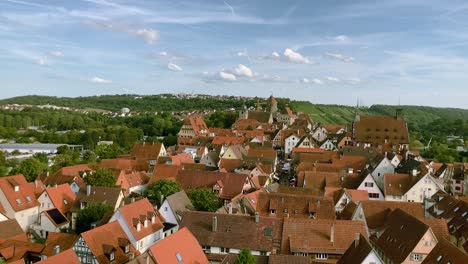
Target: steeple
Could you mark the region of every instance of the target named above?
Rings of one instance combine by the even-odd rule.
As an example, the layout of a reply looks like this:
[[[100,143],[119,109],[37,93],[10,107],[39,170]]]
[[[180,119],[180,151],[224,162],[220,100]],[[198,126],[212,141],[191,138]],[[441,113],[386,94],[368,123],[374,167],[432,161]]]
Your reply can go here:
[[[270,111],[272,115],[273,113],[273,115],[277,113],[278,109],[278,104],[276,98],[271,95],[270,98]]]
[[[355,110],[355,118],[354,122],[359,122],[360,120],[359,102],[359,97],[357,100],[357,104]]]

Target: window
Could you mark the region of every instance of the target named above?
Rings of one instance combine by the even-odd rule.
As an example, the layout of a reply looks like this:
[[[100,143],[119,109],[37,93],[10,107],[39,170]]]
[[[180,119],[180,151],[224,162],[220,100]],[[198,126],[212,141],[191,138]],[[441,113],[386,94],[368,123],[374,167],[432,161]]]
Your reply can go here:
[[[140,241],[139,246],[140,250],[143,246],[143,241]]]
[[[30,196],[26,196],[26,198],[27,202],[31,202],[32,201]]]
[[[19,191],[19,186],[14,186],[14,191],[17,192]]]
[[[421,261],[423,260],[423,256],[421,254],[417,254],[413,253],[411,256],[411,259],[414,261]]]
[[[166,212],[168,211],[168,207],[166,206],[164,209],[165,213]]]
[[[202,246],[202,250],[206,253],[209,253],[211,248],[210,246]]]
[[[298,214],[298,209],[295,209],[294,212],[294,214]]]
[[[115,259],[115,253],[113,252],[111,252],[109,258],[111,261]]]
[[[65,199],[64,198],[63,203],[66,205],[68,205],[68,201]]]
[[[221,247],[221,248],[220,252],[223,253],[229,253],[230,249],[228,248]]]
[[[328,259],[328,254],[324,253],[317,253],[315,257],[317,259],[323,260]]]
[[[267,256],[267,252],[265,251],[260,251],[260,256]]]
[[[126,245],[125,248],[125,253],[128,253],[130,248],[129,249],[129,245]]]
[[[273,232],[272,228],[267,227],[267,228],[264,229],[264,236],[269,236],[271,237]]]
[[[288,209],[286,207],[283,211],[284,213],[288,213]]]
[[[177,252],[176,255],[177,260],[180,264],[181,263],[183,262],[182,255],[181,257],[180,253]]]
[[[276,214],[276,210],[274,209],[270,209],[270,214],[275,215]]]
[[[21,201],[21,200],[22,199],[17,198],[16,201],[19,206],[22,202]]]
[[[365,182],[365,187],[373,187],[373,183],[371,182]]]

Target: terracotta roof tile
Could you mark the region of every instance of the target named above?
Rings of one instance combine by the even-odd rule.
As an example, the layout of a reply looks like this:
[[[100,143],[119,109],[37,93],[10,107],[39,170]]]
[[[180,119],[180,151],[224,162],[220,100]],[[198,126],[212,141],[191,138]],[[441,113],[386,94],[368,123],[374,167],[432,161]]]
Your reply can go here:
[[[34,183],[28,183],[23,175],[15,175],[13,176],[0,177],[0,189],[4,194],[13,210],[17,212],[34,207],[40,205],[36,198],[35,191],[35,187]],[[16,187],[18,191],[15,191],[15,187]]]
[[[149,248],[157,263],[178,264],[182,262],[185,263],[195,263],[199,264],[208,263],[208,260],[196,238],[194,236],[188,229],[184,227],[175,233]]]
[[[212,145],[233,145],[242,144],[245,142],[245,138],[244,137],[230,136],[216,136],[213,138]]]
[[[132,170],[136,168],[136,160],[133,159],[129,157],[128,158],[124,158],[106,159],[102,159],[100,162],[100,166],[103,167],[110,169],[128,170]]]
[[[17,219],[8,219],[10,220],[1,221],[0,224],[0,239],[4,239],[15,238],[16,240],[26,240],[27,242],[27,237],[21,227],[16,220]],[[20,239],[20,237],[23,237],[23,239]]]
[[[293,219],[285,219],[282,238],[281,252],[284,254],[290,254],[295,252],[312,253],[343,254],[349,246],[354,240],[356,232],[367,238],[368,236],[367,230],[364,222],[358,221],[336,220],[331,220],[317,219],[313,220],[307,219]],[[334,236],[332,240],[332,228]]]
[[[354,135],[356,142],[368,142],[372,143],[376,145],[395,144],[409,144],[409,137],[407,125],[405,120],[401,119],[401,120],[395,118],[391,116],[361,116],[359,122],[354,122],[353,127],[355,131]]]
[[[236,168],[237,169],[238,169],[242,167],[243,161],[240,159],[221,159],[219,164],[219,168],[220,170],[223,169],[227,172],[234,172]]]
[[[403,202],[391,201],[386,201],[370,200],[359,202],[361,203],[366,220],[369,229],[377,229],[383,226],[390,213],[395,209],[399,209],[415,217],[420,218],[424,218],[424,210],[420,203]]]
[[[179,171],[180,169],[181,171],[181,166],[165,164],[158,164],[153,171],[153,173],[149,182],[148,185],[150,185],[155,182],[162,179],[174,179],[176,178]]]
[[[359,235],[351,244],[343,255],[338,261],[337,263],[339,264],[354,263],[364,263],[365,260],[372,251],[372,246],[368,240],[363,236],[360,233]]]
[[[111,246],[115,252],[115,257],[116,263],[125,263],[130,259],[126,255],[124,251],[119,245],[119,239],[123,238],[128,240],[128,238],[117,220],[116,221],[97,227],[81,234],[82,237],[85,241],[90,250],[96,258],[99,263],[107,264],[110,263],[109,258],[105,254],[103,245]],[[131,243],[129,242],[130,252],[137,253],[137,252]]]
[[[158,216],[159,213],[152,205],[147,199],[143,199],[119,208],[118,211],[125,221],[130,231],[136,240],[141,240],[141,239],[162,229],[163,225]],[[141,228],[138,232],[137,227],[137,223],[141,223]],[[145,221],[148,221],[147,227],[144,226]],[[139,216],[139,219],[134,217]],[[154,215],[154,219],[152,218]]]
[[[247,216],[223,214],[218,214],[206,212],[196,212],[188,211],[183,214],[181,226],[186,227],[192,232],[202,246],[223,247],[237,249],[248,248],[252,250],[270,252],[274,249],[279,250],[281,241],[281,234],[283,226],[283,219],[260,217],[257,224],[253,216]],[[213,233],[212,226],[215,216],[217,220],[217,230]]]
[[[42,252],[43,255],[49,256],[53,256],[54,254],[54,248],[56,245],[60,246],[60,250],[63,251],[70,249],[72,249],[75,243],[78,239],[79,235],[65,233],[49,232],[48,235],[46,242],[46,246]]]
[[[47,188],[45,191],[53,204],[55,208],[57,208],[62,214],[66,214],[71,208],[76,198],[75,194],[68,183],[64,183],[66,184],[57,185],[52,187]]]
[[[44,260],[35,263],[42,264],[53,264],[60,263],[75,264],[79,264],[81,263],[78,257],[73,250],[74,249],[68,249],[56,255],[51,256]]]
[[[20,260],[24,259],[28,254],[32,254],[39,255],[43,249],[44,245],[37,243],[33,243],[29,241],[22,241],[11,239],[0,239],[0,255],[4,257],[7,263],[9,263]]]
[[[438,264],[442,263],[461,264],[468,263],[468,255],[459,249],[451,243],[445,239],[441,239],[424,260],[423,260],[422,264]]]

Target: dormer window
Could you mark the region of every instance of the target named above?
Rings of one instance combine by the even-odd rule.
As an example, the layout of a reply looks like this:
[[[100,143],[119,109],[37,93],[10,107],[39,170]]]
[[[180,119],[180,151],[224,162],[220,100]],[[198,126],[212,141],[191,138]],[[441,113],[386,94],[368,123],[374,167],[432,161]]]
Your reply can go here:
[[[316,212],[309,212],[309,218],[315,219],[316,217]]]
[[[141,223],[138,223],[136,227],[138,232],[139,231],[141,230]]]
[[[276,213],[276,209],[270,209],[270,214],[275,215]]]
[[[153,224],[157,223],[156,222],[156,218],[154,214],[151,218],[152,225]],[[166,208],[167,208],[167,207],[166,206]]]
[[[130,249],[129,245],[126,245],[125,248],[125,253],[127,253],[131,250]]]
[[[145,228],[148,227],[148,220],[146,219],[145,218],[144,225]]]
[[[21,203],[21,199],[17,198],[16,201],[16,202],[19,206]]]
[[[30,196],[26,196],[26,198],[27,202],[31,202],[32,201]]]
[[[14,191],[17,192],[18,192],[20,188],[18,187],[20,186],[14,186]]]
[[[66,205],[68,205],[68,201],[65,199],[64,198],[63,203]]]
[[[115,253],[113,252],[111,252],[109,256],[109,260],[112,261],[115,259]]]

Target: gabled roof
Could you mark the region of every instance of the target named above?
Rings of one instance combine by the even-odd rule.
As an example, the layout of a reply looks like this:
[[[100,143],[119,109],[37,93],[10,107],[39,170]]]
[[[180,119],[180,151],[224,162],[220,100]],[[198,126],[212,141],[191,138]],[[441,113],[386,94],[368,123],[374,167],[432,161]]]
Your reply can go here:
[[[424,218],[420,218],[419,220],[429,226],[434,234],[438,240],[447,239],[451,238],[450,237],[447,222],[445,219],[440,219]]]
[[[249,119],[240,119],[236,120],[232,127],[233,130],[252,130],[256,128],[260,125],[260,124],[259,120],[247,118]]]
[[[36,198],[35,192],[35,187],[34,183],[28,183],[23,175],[19,174],[21,175],[17,175],[2,177],[0,177],[0,189],[5,195],[8,202],[14,211],[17,212],[37,206],[39,206],[39,203]],[[18,191],[15,191],[15,187],[19,188]]]
[[[57,208],[62,214],[66,214],[71,208],[76,198],[75,194],[68,183],[65,183],[60,185],[56,185],[52,187],[47,188],[44,192],[46,192],[51,201],[55,208]]]
[[[257,209],[261,216],[269,217],[290,218],[311,218],[310,214],[313,213],[316,219],[335,219],[335,212],[333,200],[329,197],[315,196],[300,194],[269,193],[268,193],[264,192],[259,194]],[[272,209],[276,211],[276,215],[271,215],[270,212]]]
[[[59,246],[61,251],[66,251],[64,250],[72,249],[79,237],[79,235],[66,233],[50,232],[49,231],[48,236],[46,241],[46,245],[42,253],[43,255],[48,256],[53,256],[54,254],[54,247],[58,245]]]
[[[356,232],[367,238],[368,236],[367,230],[364,222],[358,221],[336,220],[314,219],[316,220],[304,219],[293,219],[289,218],[284,220],[284,226],[283,230],[281,252],[284,254],[290,254],[295,252],[300,253],[318,253],[339,254],[343,254],[349,246],[354,240]]]
[[[94,203],[104,203],[108,204],[112,206],[115,206],[119,200],[120,195],[123,191],[119,188],[109,187],[95,186],[91,186],[91,193],[88,195],[83,196],[80,201],[81,202]]]
[[[117,263],[125,263],[130,259],[126,255],[122,246],[125,247],[122,242],[126,242],[125,244],[129,246],[132,253],[137,253],[137,252],[131,243],[117,220],[110,223],[97,227],[81,234],[88,247],[99,263],[107,264],[110,263],[108,256],[106,256],[106,252],[109,253],[109,251],[114,251],[115,255],[115,259]]]
[[[228,172],[233,172],[237,169],[238,169],[242,167],[243,161],[240,159],[223,159],[223,157],[220,161],[219,165],[219,169]]]
[[[403,196],[406,193],[425,175],[417,176],[415,176],[407,174],[403,174],[395,173],[393,174],[385,174],[384,177],[384,191],[385,195]]]
[[[176,193],[175,193],[167,197],[166,198],[167,203],[168,202],[173,213],[176,217],[179,223],[180,221],[180,216],[181,216],[183,212],[188,211],[194,210],[194,207],[192,203],[185,192],[186,191],[181,191]]]
[[[196,115],[192,116],[191,116],[187,119],[186,120],[184,124],[186,125],[190,125],[192,128],[196,136],[201,136],[207,134],[208,130],[208,128],[204,120],[203,121],[203,117]]]
[[[45,215],[49,218],[50,222],[56,226],[54,227],[61,227],[69,223],[68,219],[56,208],[55,208],[44,211],[41,213]]]
[[[119,208],[117,210],[123,218],[128,228],[134,237],[137,241],[149,235],[157,232],[163,228],[163,224],[159,218],[159,213],[152,205],[147,199],[143,199]],[[140,223],[140,230],[137,229],[137,224]],[[147,227],[144,226],[145,221],[147,221]],[[151,221],[154,219],[154,222]]]
[[[256,120],[260,123],[268,123],[271,117],[271,113],[270,112],[256,111],[248,111],[248,119],[252,119]]]
[[[282,255],[284,254],[270,254],[269,257],[268,264],[312,264],[312,262],[311,257],[307,256],[284,255]]]
[[[194,188],[204,187],[211,188],[219,181],[223,182],[224,187],[219,194],[220,198],[227,199],[231,199],[238,195],[242,193],[244,184],[248,175],[235,173],[229,173],[206,171],[196,171],[182,170],[178,172],[176,179],[185,191],[186,190]]]
[[[130,152],[130,156],[134,158],[135,159],[137,163],[137,167],[140,169],[146,169],[145,166],[147,166],[147,162],[150,160],[157,160],[159,156],[161,150],[165,146],[161,143],[157,143],[151,142],[153,143],[136,143],[133,147]]]
[[[391,260],[396,263],[402,263],[409,255],[421,240],[428,230],[430,230],[430,227],[412,216],[397,208],[390,213],[386,222],[384,231],[379,238],[374,239],[376,246]]]
[[[194,163],[194,161],[192,155],[188,153],[181,153],[173,156],[161,157],[158,158],[158,164],[165,164],[180,165],[184,163]]]
[[[345,129],[346,126],[342,125],[330,124],[323,124],[325,125],[320,125],[330,134],[337,134],[341,129]]]
[[[441,239],[423,261],[422,264],[445,264],[449,263],[454,264],[461,264],[468,263],[468,255],[455,246],[446,239]]]
[[[136,166],[136,160],[131,158],[132,157],[128,157],[124,158],[106,159],[102,159],[100,162],[100,166],[103,167],[110,169],[128,170],[132,170],[137,167]]]
[[[175,233],[150,247],[150,251],[157,263],[172,264],[187,263],[208,264],[208,260],[203,251],[200,245],[194,235],[188,229],[184,227]]]
[[[145,185],[149,181],[149,177],[147,176],[146,172],[142,171],[138,172],[129,172],[122,170],[121,170],[116,180],[116,186],[120,186],[121,188],[125,189],[126,194],[127,194],[130,188],[137,186]]]
[[[207,212],[186,211],[183,215],[181,226],[189,229],[197,239],[201,246],[209,246],[231,248],[237,249],[248,248],[252,250],[270,252],[274,249],[279,250],[281,238],[281,234],[283,227],[283,219],[275,218],[260,217],[258,224],[255,220],[253,216],[247,216],[224,214],[218,214]],[[217,229],[214,233],[211,226],[216,216],[217,225]]]
[[[353,123],[354,133],[354,137],[357,142],[370,142],[375,144],[379,144],[383,145],[388,143],[395,144],[401,144],[399,143],[408,144],[409,142],[409,137],[407,125],[405,120],[396,118],[391,116],[360,116],[360,120]]]
[[[149,179],[148,185],[150,185],[155,182],[162,179],[174,179],[176,178],[178,173],[181,168],[181,166],[176,165],[162,164],[158,164],[153,171],[153,173],[150,180]]]
[[[1,221],[0,224],[0,239],[5,239],[14,238],[18,240],[27,240],[26,234],[24,232],[19,224],[16,220],[17,219],[8,219],[10,220]]]
[[[50,256],[42,261],[36,262],[38,264],[54,264],[58,263],[77,264],[81,264],[80,260],[73,250],[74,249],[69,249],[58,253],[60,254]]]
[[[0,239],[0,257],[3,257],[7,263],[18,263],[15,261],[22,261],[27,255],[32,254],[39,255],[44,248],[44,244],[30,242],[29,240],[4,239],[3,239]]]
[[[373,250],[372,246],[368,240],[363,236],[360,233],[351,244],[346,251],[340,258],[337,263],[338,264],[355,263],[364,263],[364,261],[369,255]]]
[[[401,210],[417,218],[424,218],[424,210],[420,203],[403,202],[391,201],[367,200],[369,201],[361,201],[360,203],[362,207],[367,224],[370,229],[377,229],[383,226],[390,213],[396,209]]]
[[[212,145],[233,145],[242,144],[245,142],[245,138],[244,137],[232,136],[215,136],[212,141]]]

